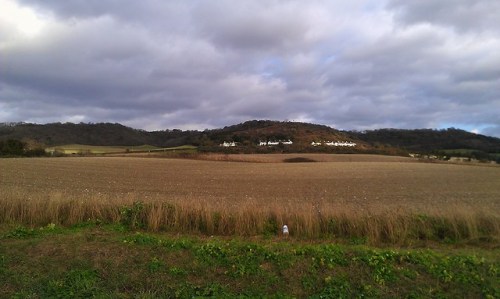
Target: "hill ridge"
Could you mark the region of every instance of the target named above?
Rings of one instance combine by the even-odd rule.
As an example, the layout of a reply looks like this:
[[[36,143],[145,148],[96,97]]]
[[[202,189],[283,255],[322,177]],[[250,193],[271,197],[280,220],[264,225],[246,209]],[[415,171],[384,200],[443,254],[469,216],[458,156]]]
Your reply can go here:
[[[241,146],[254,147],[261,141],[278,140],[292,140],[295,146],[294,150],[311,150],[311,142],[340,141],[353,142],[357,144],[357,149],[367,150],[371,149],[390,148],[413,152],[427,153],[440,150],[461,149],[482,151],[488,153],[500,153],[500,138],[476,134],[455,128],[441,129],[397,129],[393,128],[364,131],[343,131],[324,125],[301,122],[266,120],[250,120],[242,123],[215,129],[207,129],[203,131],[171,129],[149,131],[128,127],[118,123],[56,123],[42,124],[20,123],[0,123],[0,140],[16,139],[47,146],[54,146],[66,144],[79,144],[109,146],[134,146],[147,144],[160,147],[169,147],[189,144],[214,149],[221,143],[225,141],[237,141]]]

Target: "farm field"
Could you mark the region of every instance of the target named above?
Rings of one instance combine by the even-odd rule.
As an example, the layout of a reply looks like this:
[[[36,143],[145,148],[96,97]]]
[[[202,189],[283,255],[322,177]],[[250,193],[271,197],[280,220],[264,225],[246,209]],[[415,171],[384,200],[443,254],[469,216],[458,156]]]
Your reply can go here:
[[[284,221],[292,225],[292,234],[310,237],[321,235],[332,230],[338,234],[355,234],[375,240],[388,239],[392,242],[414,234],[408,225],[427,225],[426,217],[435,217],[454,222],[449,224],[454,229],[450,233],[457,238],[480,237],[482,228],[491,237],[498,237],[500,202],[500,167],[490,167],[409,162],[333,162],[311,163],[252,163],[205,161],[180,159],[148,159],[125,157],[86,157],[80,158],[0,159],[0,181],[3,218],[28,223],[58,222],[71,224],[87,218],[117,221],[121,218],[120,209],[126,206],[141,210],[142,225],[154,230],[170,228],[192,231],[203,231],[210,234],[249,235],[261,233],[266,230],[277,231]],[[410,215],[420,215],[418,219]]]
[[[293,162],[299,159],[298,162],[305,159],[309,162],[415,162],[415,159],[406,157],[378,155],[356,154],[316,154],[312,153],[290,154],[220,154],[212,153],[206,154],[200,153],[192,158],[201,160],[216,161],[245,162],[262,163],[272,163]]]
[[[0,159],[0,180],[3,196],[10,193],[25,192],[32,197],[60,194],[72,198],[104,197],[118,199],[132,196],[136,200],[158,199],[183,201],[190,200],[200,201],[212,205],[230,206],[238,209],[242,204],[256,202],[269,204],[304,203],[318,203],[336,205],[355,205],[361,207],[398,207],[423,211],[428,208],[448,208],[454,205],[467,205],[473,208],[484,208],[491,211],[500,211],[500,168],[420,163],[353,162],[305,163],[233,163],[176,159],[159,159],[87,157],[83,158],[31,159]],[[361,161],[368,160],[364,156]]]
[[[0,282],[0,297],[31,298],[59,297],[150,298],[223,297],[265,297],[302,298],[359,297],[378,298],[397,297],[420,298],[439,297],[496,298],[500,293],[498,282],[500,270],[500,168],[492,166],[421,163],[410,159],[374,156],[260,156],[224,157],[233,162],[178,159],[123,157],[85,157],[0,159]],[[299,157],[334,162],[302,163],[276,163],[284,160]],[[280,228],[284,223],[290,227],[290,238],[280,236]]]
[[[62,145],[53,147],[49,147],[44,150],[48,153],[59,153],[67,155],[101,155],[106,154],[129,153],[158,152],[163,152],[177,150],[191,150],[196,148],[192,146],[183,146],[167,148],[162,148],[154,146],[149,145],[133,146],[98,146],[75,144],[69,144],[67,145]]]

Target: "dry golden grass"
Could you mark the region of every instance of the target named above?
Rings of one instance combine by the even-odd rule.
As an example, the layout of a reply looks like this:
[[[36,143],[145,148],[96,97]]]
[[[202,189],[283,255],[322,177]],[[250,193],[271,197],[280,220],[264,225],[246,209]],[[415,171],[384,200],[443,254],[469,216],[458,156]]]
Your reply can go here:
[[[48,223],[73,224],[88,220],[110,222],[125,222],[132,226],[142,226],[153,231],[162,230],[228,235],[253,235],[265,233],[275,234],[285,222],[294,236],[313,237],[331,236],[365,238],[371,242],[402,243],[412,239],[473,239],[482,237],[498,239],[500,235],[500,168],[438,164],[385,162],[265,163],[249,163],[162,159],[87,157],[83,158],[0,159],[0,221],[36,225],[43,225]]]

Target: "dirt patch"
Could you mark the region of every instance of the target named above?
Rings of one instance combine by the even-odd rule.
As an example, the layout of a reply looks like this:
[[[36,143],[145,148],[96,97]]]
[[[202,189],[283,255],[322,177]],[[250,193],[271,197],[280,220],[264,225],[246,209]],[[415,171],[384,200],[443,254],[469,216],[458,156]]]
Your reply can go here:
[[[283,160],[283,162],[288,163],[295,163],[312,162],[316,162],[318,161],[309,158],[303,157],[295,157],[293,158],[288,158]]]

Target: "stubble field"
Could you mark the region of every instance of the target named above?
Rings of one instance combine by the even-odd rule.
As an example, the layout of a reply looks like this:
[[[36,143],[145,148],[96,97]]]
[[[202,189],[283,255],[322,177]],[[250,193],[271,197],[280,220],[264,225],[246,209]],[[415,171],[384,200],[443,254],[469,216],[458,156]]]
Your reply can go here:
[[[0,159],[0,218],[7,223],[21,223],[31,225],[45,225],[49,223],[68,225],[84,221],[117,222],[154,231],[170,231],[225,235],[241,235],[278,234],[280,226],[287,223],[293,237],[329,237],[362,238],[372,243],[384,242],[397,243],[418,239],[461,240],[483,239],[498,240],[500,233],[500,167],[422,163],[401,159],[383,161],[365,156],[358,162],[280,163],[261,163],[206,161],[199,160],[117,157],[97,157],[22,159]]]

